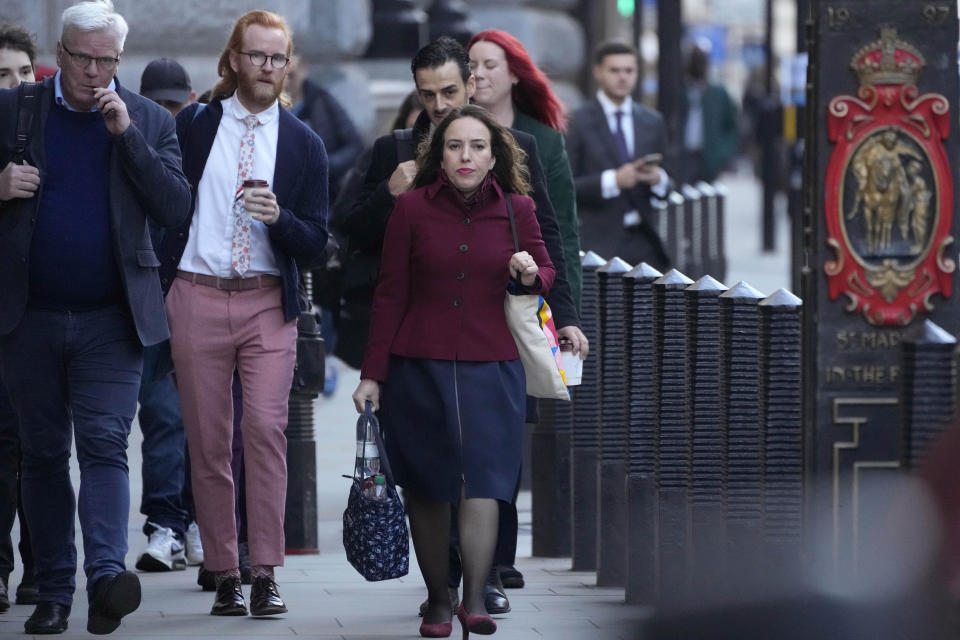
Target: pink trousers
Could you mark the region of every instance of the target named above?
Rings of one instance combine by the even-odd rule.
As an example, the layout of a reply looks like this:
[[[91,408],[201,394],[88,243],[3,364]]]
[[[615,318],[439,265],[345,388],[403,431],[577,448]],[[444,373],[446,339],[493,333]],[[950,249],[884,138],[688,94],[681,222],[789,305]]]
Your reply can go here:
[[[194,499],[203,547],[205,569],[219,572],[239,566],[233,477],[231,472],[233,419],[231,386],[234,369],[238,370],[243,390],[242,433],[246,482],[247,530],[252,565],[283,566],[285,546],[283,524],[287,482],[285,429],[288,416],[288,397],[292,382],[296,353],[297,321],[284,322],[279,286],[230,292],[176,278],[165,301],[171,332],[171,346],[190,455]]]

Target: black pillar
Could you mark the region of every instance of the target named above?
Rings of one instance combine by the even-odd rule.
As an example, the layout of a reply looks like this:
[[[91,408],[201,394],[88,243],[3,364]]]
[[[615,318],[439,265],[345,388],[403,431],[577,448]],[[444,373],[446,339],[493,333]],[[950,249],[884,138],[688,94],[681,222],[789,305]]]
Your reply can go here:
[[[288,402],[288,422],[285,432],[287,440],[287,457],[288,483],[285,508],[284,530],[286,554],[318,554],[318,517],[317,496],[316,443],[314,438],[313,403],[318,394],[307,390],[291,391]],[[321,340],[318,320],[319,310],[311,304],[311,309],[301,313],[298,323],[299,340]],[[312,273],[307,269],[301,276],[307,299],[312,300]]]
[[[574,422],[571,438],[571,537],[572,568],[576,571],[595,571],[597,559],[597,522],[598,512],[597,495],[599,484],[600,390],[600,356],[592,354],[583,364],[581,384],[574,388]],[[599,287],[597,270],[605,264],[605,260],[593,252],[588,250],[582,261],[583,275],[581,328],[592,345],[599,345]]]
[[[902,348],[902,361],[903,381],[901,396],[904,444],[901,459],[904,467],[913,470],[919,467],[930,447],[944,429],[953,424],[956,405],[956,339],[930,320],[925,320],[910,331],[904,340]]]
[[[662,277],[662,273],[644,262],[623,276],[624,295],[630,319],[628,323],[629,337],[627,352],[630,361],[629,380],[627,510],[627,578],[625,597],[627,603],[651,603],[656,602],[659,582],[657,572],[657,541],[658,521],[656,463],[657,434],[654,397],[656,392],[654,375],[655,345],[653,336],[654,324],[653,282]]]
[[[687,504],[689,492],[691,453],[691,437],[688,421],[689,402],[686,309],[683,290],[694,282],[676,269],[672,269],[653,283],[654,315],[654,339],[657,350],[654,362],[654,377],[656,386],[655,421],[657,432],[656,463],[658,483],[659,530],[658,535],[659,597],[669,602],[678,600],[686,591],[689,544],[689,534]]]
[[[692,444],[691,451],[691,478],[689,503],[691,580],[689,586],[693,593],[714,594],[723,589],[723,496],[722,492],[726,443],[722,420],[722,403],[720,393],[720,310],[718,298],[728,288],[707,274],[684,291],[686,297],[688,342],[687,348],[689,367],[687,376],[691,408],[687,415]]]
[[[476,25],[469,20],[469,9],[463,0],[436,0],[428,11],[429,21],[429,37],[431,42],[445,35],[453,38],[465,46],[476,31]]]
[[[683,63],[680,43],[683,35],[682,14],[682,0],[659,0],[657,6],[658,35],[659,43],[658,76],[658,109],[665,119],[670,156],[669,160],[674,160],[679,157],[681,147],[679,101],[683,86]]]
[[[628,386],[627,359],[623,277],[633,267],[616,256],[599,269],[600,291],[600,309],[601,391],[602,403],[600,429],[600,482],[599,486],[597,586],[625,586],[626,566],[623,560],[626,553],[627,518],[626,510],[627,424]]]
[[[372,0],[372,16],[373,34],[365,55],[369,58],[393,58],[410,59],[419,48],[427,44],[428,33],[427,14],[416,6],[412,0]]]

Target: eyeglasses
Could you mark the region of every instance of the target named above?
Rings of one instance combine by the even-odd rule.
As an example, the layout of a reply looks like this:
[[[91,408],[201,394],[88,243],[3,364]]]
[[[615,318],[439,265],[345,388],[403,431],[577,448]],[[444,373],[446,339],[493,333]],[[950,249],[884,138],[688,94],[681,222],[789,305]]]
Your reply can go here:
[[[238,51],[238,53],[248,56],[251,62],[255,66],[263,66],[269,58],[273,69],[281,69],[285,67],[290,60],[287,56],[278,53],[269,56],[263,52],[255,51],[248,52],[242,51]]]
[[[80,53],[72,53],[61,41],[60,45],[69,56],[73,64],[80,68],[85,68],[89,65],[91,61],[95,61],[98,68],[105,71],[110,71],[117,67],[120,58],[108,57],[94,57]]]

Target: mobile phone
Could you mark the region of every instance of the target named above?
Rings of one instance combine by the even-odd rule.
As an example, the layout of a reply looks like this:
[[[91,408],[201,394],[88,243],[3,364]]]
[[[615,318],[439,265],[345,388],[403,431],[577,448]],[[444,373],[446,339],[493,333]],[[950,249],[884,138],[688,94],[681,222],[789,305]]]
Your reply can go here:
[[[650,153],[639,158],[639,160],[642,164],[649,165],[657,165],[661,162],[663,157],[661,153]]]

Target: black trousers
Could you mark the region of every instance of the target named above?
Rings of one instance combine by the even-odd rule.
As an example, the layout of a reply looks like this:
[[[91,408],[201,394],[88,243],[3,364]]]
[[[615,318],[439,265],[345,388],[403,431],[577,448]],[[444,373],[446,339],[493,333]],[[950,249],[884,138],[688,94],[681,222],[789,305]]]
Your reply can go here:
[[[14,567],[14,556],[11,532],[18,513],[20,524],[20,539],[19,548],[24,567],[25,576],[33,571],[32,553],[26,519],[23,512],[19,481],[21,461],[21,455],[18,431],[18,423],[1,377],[0,378],[0,578],[6,583]]]

